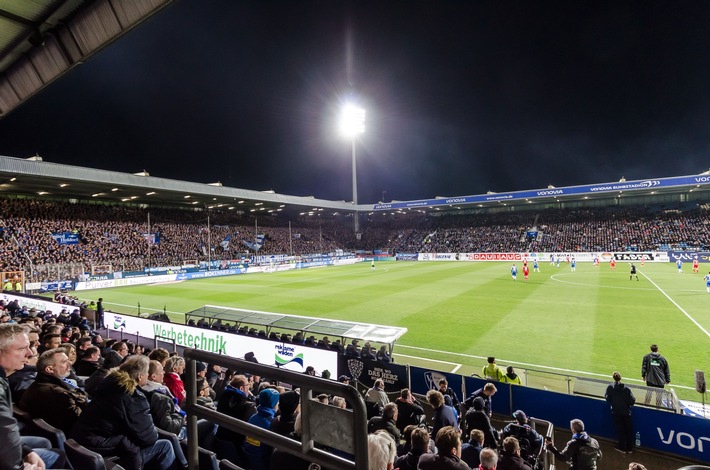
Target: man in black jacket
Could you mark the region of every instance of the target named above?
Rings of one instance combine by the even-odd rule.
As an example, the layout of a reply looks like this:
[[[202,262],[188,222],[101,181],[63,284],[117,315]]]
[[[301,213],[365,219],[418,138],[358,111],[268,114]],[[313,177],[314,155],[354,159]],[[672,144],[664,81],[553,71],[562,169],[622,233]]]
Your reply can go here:
[[[392,436],[395,442],[399,442],[401,434],[396,425],[398,413],[398,408],[396,404],[392,403],[388,403],[384,408],[381,416],[373,416],[368,422],[368,433],[371,434],[378,430],[385,430]]]
[[[598,461],[602,459],[602,453],[598,441],[587,434],[584,429],[584,423],[578,419],[573,419],[570,423],[570,429],[572,433],[572,439],[566,443],[565,447],[561,452],[556,448],[550,438],[546,437],[545,442],[547,450],[551,452],[557,457],[567,461],[570,470],[596,470]]]
[[[400,432],[403,432],[405,427],[409,425],[418,425],[421,421],[422,416],[425,414],[424,410],[415,400],[408,388],[403,388],[400,393],[400,397],[395,402],[398,410],[396,424]]]
[[[68,376],[71,364],[63,349],[57,348],[45,352],[41,355],[37,364],[38,370],[36,380],[25,392],[20,403],[21,407],[29,412],[32,417],[44,419],[47,423],[67,433],[71,430],[78,417],[88,404],[88,398],[86,393],[72,383],[64,380]]]
[[[112,370],[100,384],[92,400],[82,413],[74,427],[71,436],[82,445],[105,456],[118,456],[120,465],[126,468],[150,468],[162,470],[172,470],[175,466],[175,455],[170,440],[158,439],[158,435],[150,413],[150,405],[140,387],[145,386],[148,380],[149,359],[145,356],[133,356],[126,359],[117,370]]]
[[[249,380],[243,375],[235,375],[225,389],[218,403],[217,411],[246,422],[257,412],[256,403],[250,399],[250,387]],[[237,432],[231,430],[225,427],[219,426],[216,433],[215,444],[217,448],[218,457],[227,459],[238,465],[242,464],[246,462],[246,458],[242,450],[245,436]]]
[[[635,403],[635,398],[631,390],[625,384],[621,383],[621,376],[619,372],[613,372],[614,383],[609,385],[606,390],[605,397],[607,402],[610,406],[612,415],[617,429],[618,439],[618,443],[615,449],[620,452],[632,453],[634,446],[634,436],[631,409]]]

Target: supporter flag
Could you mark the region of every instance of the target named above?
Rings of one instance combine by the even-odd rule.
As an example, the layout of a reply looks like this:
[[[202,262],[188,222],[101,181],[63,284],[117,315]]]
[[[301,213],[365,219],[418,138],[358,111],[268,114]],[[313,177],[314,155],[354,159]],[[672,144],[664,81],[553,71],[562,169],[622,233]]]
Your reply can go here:
[[[228,251],[230,241],[232,237],[231,233],[224,238],[224,240],[219,243],[219,246],[222,247],[223,250]]]
[[[204,256],[207,256],[207,249],[204,243],[204,242],[201,241],[200,244],[200,250]]]
[[[160,242],[160,237],[159,233],[141,233],[141,235],[148,243],[149,244],[159,244]]]
[[[79,235],[75,233],[67,232],[54,232],[50,234],[56,242],[61,245],[75,245],[79,243]]]
[[[259,249],[263,246],[265,238],[265,234],[260,234],[255,237],[255,241],[253,242],[252,242],[248,240],[242,240],[242,243],[248,248],[254,251],[259,251]]]

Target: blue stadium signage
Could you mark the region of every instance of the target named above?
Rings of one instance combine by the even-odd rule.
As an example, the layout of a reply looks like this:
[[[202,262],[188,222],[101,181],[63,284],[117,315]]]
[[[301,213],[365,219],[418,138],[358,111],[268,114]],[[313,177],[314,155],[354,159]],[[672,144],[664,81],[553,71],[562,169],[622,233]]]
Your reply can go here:
[[[549,188],[523,191],[445,198],[408,201],[375,204],[372,210],[384,210],[442,206],[456,204],[469,204],[502,201],[514,201],[555,196],[580,196],[599,193],[667,188],[693,186],[703,184],[710,184],[710,175],[695,175],[689,176],[619,182],[557,188]]]

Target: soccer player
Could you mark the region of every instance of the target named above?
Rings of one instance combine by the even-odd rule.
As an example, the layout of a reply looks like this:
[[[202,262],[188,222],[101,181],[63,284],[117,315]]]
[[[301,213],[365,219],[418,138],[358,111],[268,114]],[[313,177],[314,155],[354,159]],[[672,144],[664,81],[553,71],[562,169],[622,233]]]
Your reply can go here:
[[[554,266],[555,262],[555,256],[556,255],[552,254],[550,256],[550,266]]]
[[[517,275],[517,268],[515,264],[513,264],[511,270],[511,275],[514,281],[516,281]]]
[[[710,294],[710,271],[704,278],[704,279],[706,283],[706,288],[708,293]]]
[[[561,259],[561,255],[558,255],[556,261],[556,267],[559,268],[560,268]]]
[[[374,271],[375,269],[375,261],[373,257],[373,260],[371,262],[371,270]]]
[[[692,272],[694,273],[698,273],[699,271],[699,263],[697,255],[695,255],[693,261]]]
[[[574,256],[572,256],[571,259],[571,271],[574,272],[576,271],[576,260]]]
[[[615,271],[616,269],[616,262],[614,258],[613,257],[610,261],[610,270]]]
[[[529,267],[526,265],[524,265],[523,268],[524,279],[527,281],[528,279],[529,271]]]
[[[599,258],[595,256],[593,261],[594,265],[594,267],[598,267],[599,265]]]
[[[630,280],[632,280],[632,277],[635,276],[637,281],[639,281],[639,279],[636,270],[636,266],[632,263],[631,262],[630,269]]]
[[[533,262],[533,266],[534,272],[540,272],[538,263],[537,259],[534,259]]]
[[[679,275],[680,274],[682,274],[682,266],[683,264],[682,259],[678,258],[676,263]]]

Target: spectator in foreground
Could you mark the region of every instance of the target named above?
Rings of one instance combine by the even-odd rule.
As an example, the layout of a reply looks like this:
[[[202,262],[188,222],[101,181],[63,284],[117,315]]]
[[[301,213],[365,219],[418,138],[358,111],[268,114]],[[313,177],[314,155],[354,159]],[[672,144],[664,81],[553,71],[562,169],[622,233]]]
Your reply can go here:
[[[498,461],[498,456],[493,449],[486,448],[481,451],[479,469],[482,470],[496,470],[497,465]]]
[[[469,469],[468,465],[460,459],[462,445],[459,430],[451,426],[447,426],[440,429],[436,436],[435,443],[438,451],[437,454],[425,454],[421,456],[418,465],[418,470],[438,470],[442,469],[461,470]]]
[[[381,379],[376,379],[372,388],[371,388],[366,392],[365,401],[376,404],[379,408],[381,413],[385,405],[389,403],[389,399],[386,394],[384,390],[384,381]]]
[[[493,427],[487,414],[484,410],[484,400],[480,397],[476,397],[473,401],[471,409],[466,414],[464,418],[465,432],[469,432],[474,429],[480,429],[484,434],[484,447],[493,448],[493,449],[497,448],[498,438],[499,438],[498,433]]]
[[[496,468],[498,470],[532,470],[532,469],[521,456],[519,442],[514,436],[508,436],[503,441],[503,450],[502,452]]]
[[[613,376],[614,383],[609,385],[606,390],[605,398],[611,409],[611,413],[617,430],[618,439],[618,443],[615,449],[620,452],[631,453],[634,448],[634,435],[632,419],[632,408],[635,403],[635,398],[630,388],[621,382],[621,376],[619,372],[613,372]]]
[[[266,388],[259,393],[257,412],[249,418],[248,422],[263,429],[270,429],[271,422],[276,412],[280,396],[277,390],[270,388]],[[243,449],[251,470],[269,470],[270,464],[270,459],[273,448],[254,437],[247,436],[243,445]]]
[[[370,470],[392,470],[396,455],[396,444],[391,435],[383,429],[372,434],[368,434],[368,457]]]
[[[172,394],[177,400],[179,406],[182,406],[186,397],[186,391],[181,376],[183,374],[185,367],[185,360],[179,356],[173,356],[168,358],[164,367],[164,383],[168,388]]]
[[[446,406],[444,402],[444,397],[441,392],[434,390],[429,390],[426,396],[427,400],[434,410],[432,431],[432,435],[437,435],[438,431],[443,428],[448,426],[455,427],[458,425],[454,414],[450,407]]]
[[[396,424],[401,433],[407,425],[416,425],[420,423],[423,415],[424,415],[424,410],[416,401],[408,388],[401,389],[400,395],[395,402],[398,410]]]
[[[6,324],[0,325],[0,428],[3,439],[3,444],[0,448],[0,462],[8,468],[21,469],[63,468],[65,464],[63,455],[56,451],[48,449],[32,449],[23,445],[17,422],[13,416],[9,385],[6,376],[22,369],[32,354],[29,347],[29,340],[26,328],[17,324]]]
[[[410,451],[395,460],[394,467],[400,470],[417,470],[419,460],[422,455],[429,452],[429,445],[430,437],[428,432],[424,428],[418,427],[411,431],[410,443],[411,442]]]
[[[140,468],[164,470],[174,469],[175,455],[170,441],[158,438],[156,428],[151,418],[148,400],[139,388],[146,385],[148,380],[149,360],[146,356],[134,356],[125,360],[117,369],[111,370],[99,386],[96,394],[79,418],[70,436],[82,445],[105,456],[117,455],[119,464],[125,468]]]
[[[368,433],[373,433],[379,430],[385,430],[391,435],[395,442],[399,442],[400,438],[400,432],[397,427],[396,423],[398,415],[398,406],[394,403],[388,403],[384,408],[381,416],[375,416],[370,419],[368,423]]]
[[[38,372],[35,381],[24,393],[20,404],[22,408],[28,411],[33,418],[42,418],[49,424],[68,434],[79,416],[88,403],[87,393],[65,380],[69,373],[71,365],[69,360],[63,349],[58,348],[46,351],[40,356],[37,364]]]
[[[217,406],[217,411],[246,422],[253,415],[257,412],[256,406],[249,396],[250,383],[246,376],[240,374],[233,377],[230,383],[226,386]],[[218,455],[220,459],[224,458],[229,460],[238,465],[246,462],[242,447],[245,436],[237,432],[231,430],[225,427],[219,426],[216,433],[215,443]]]
[[[484,439],[484,432],[478,429],[473,429],[470,433],[470,437],[469,442],[462,445],[461,459],[469,465],[473,469],[479,468],[480,460],[480,453],[483,449]]]
[[[546,438],[545,442],[547,449],[557,457],[567,461],[571,470],[596,470],[598,461],[602,459],[602,452],[596,439],[590,437],[585,431],[583,422],[578,419],[573,419],[570,423],[570,427],[572,434],[572,439],[568,441],[564,449],[560,451],[556,448],[550,438]]]

